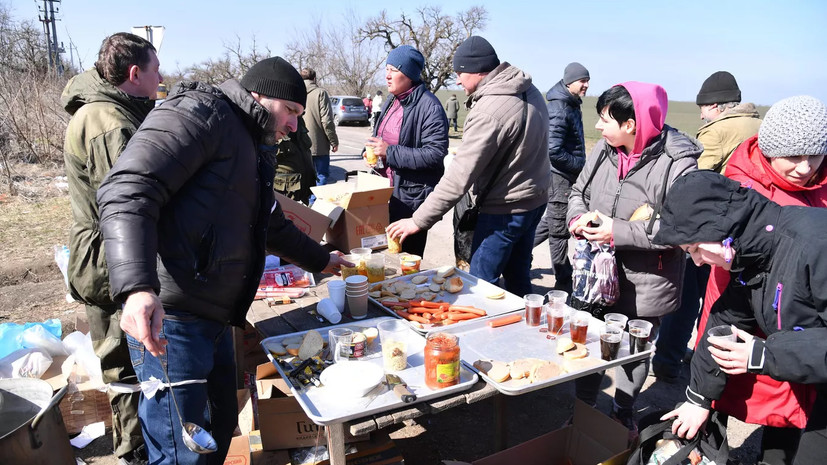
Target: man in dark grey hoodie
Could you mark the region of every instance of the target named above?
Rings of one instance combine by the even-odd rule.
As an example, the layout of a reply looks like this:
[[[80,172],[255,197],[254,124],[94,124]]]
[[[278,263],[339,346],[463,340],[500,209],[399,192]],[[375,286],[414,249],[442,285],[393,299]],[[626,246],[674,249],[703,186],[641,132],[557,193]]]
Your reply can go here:
[[[553,270],[555,277],[555,288],[571,293],[572,287],[572,266],[567,256],[567,244],[570,236],[566,219],[569,193],[585,163],[585,152],[581,105],[581,97],[585,95],[589,85],[590,76],[588,70],[580,63],[572,62],[565,69],[563,79],[553,86],[546,95],[549,117],[549,141],[548,154],[551,165],[551,183],[549,189],[547,209],[535,233],[534,248],[548,239]]]

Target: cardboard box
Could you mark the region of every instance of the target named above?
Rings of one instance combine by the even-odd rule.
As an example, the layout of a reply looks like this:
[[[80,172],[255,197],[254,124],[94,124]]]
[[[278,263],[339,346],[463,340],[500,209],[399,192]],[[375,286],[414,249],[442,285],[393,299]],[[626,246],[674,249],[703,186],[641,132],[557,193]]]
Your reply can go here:
[[[289,386],[279,375],[272,363],[265,363],[257,367],[256,374],[258,425],[260,431],[262,446],[264,450],[286,449],[326,444],[326,436],[324,427],[315,424],[307,416],[302,408],[292,395]],[[345,429],[345,442],[362,441],[369,439],[369,434],[354,436]]]
[[[387,433],[378,433],[369,441],[356,442],[347,446],[346,451],[346,465],[404,465],[404,459]],[[289,452],[292,465],[329,465],[330,462],[326,447],[314,448],[294,449]]]
[[[311,209],[277,192],[275,194],[276,200],[283,210],[285,217],[293,222],[296,227],[317,242],[321,242],[326,232],[331,224],[331,218],[325,215]]]
[[[388,179],[380,176],[359,172],[355,183],[343,182],[310,188],[317,197],[312,209],[332,219],[333,224],[327,232],[326,239],[328,243],[345,252],[357,247],[367,247],[375,250],[388,247],[385,229],[389,225],[388,203],[393,191]]]
[[[553,465],[570,463],[574,465],[625,465],[631,450],[627,449],[628,430],[624,426],[581,401],[575,400],[573,424],[548,433],[513,447],[473,462],[474,465],[494,465],[518,463],[522,465]]]
[[[237,436],[232,438],[228,453],[224,461],[224,465],[251,465],[251,454],[249,437],[245,435],[242,436]]]
[[[68,433],[73,434],[81,432],[83,426],[103,421],[106,427],[112,427],[112,412],[108,397],[105,391],[100,390],[103,386],[91,380],[81,366],[76,364],[73,356],[55,356],[51,366],[41,378],[49,382],[55,391],[68,384],[70,379],[76,386],[70,387],[66,394],[60,402],[59,407]]]
[[[260,431],[256,430],[250,432],[249,438],[251,455],[253,465],[292,465],[288,450],[283,450],[267,451],[262,448]]]

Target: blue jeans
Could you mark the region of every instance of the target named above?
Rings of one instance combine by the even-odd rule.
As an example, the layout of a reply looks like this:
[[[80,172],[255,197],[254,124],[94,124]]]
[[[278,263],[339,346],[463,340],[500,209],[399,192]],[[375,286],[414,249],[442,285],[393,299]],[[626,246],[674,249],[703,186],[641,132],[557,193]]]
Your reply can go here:
[[[189,380],[207,379],[207,382],[182,385],[173,388],[183,421],[197,424],[212,434],[218,445],[217,452],[201,456],[187,449],[182,440],[182,427],[168,388],[157,391],[153,398],[140,397],[138,413],[150,463],[155,464],[223,464],[237,421],[238,412],[236,394],[234,348],[230,326],[196,317],[188,313],[167,310],[160,337],[167,340],[166,353],[158,359],[150,354],[143,345],[131,336],[127,336],[131,361],[140,382],[147,381],[152,376],[166,383],[160,361],[166,362],[171,383]]]
[[[545,209],[544,205],[527,212],[514,214],[490,214],[480,213],[477,225],[474,231],[470,269],[470,274],[496,285],[501,275],[505,282],[505,289],[510,292],[519,296],[532,293],[530,272],[535,231]]]
[[[317,185],[321,186],[327,184],[327,180],[330,174],[330,155],[315,155],[312,157],[317,177]]]
[[[655,354],[652,360],[652,367],[656,376],[677,377],[681,372],[682,362],[686,352],[688,343],[691,338],[692,332],[702,307],[700,301],[704,296],[711,268],[707,265],[698,267],[689,256],[687,256],[681,300],[681,304],[677,311],[669,314],[663,318],[660,332],[661,337],[657,341]]]

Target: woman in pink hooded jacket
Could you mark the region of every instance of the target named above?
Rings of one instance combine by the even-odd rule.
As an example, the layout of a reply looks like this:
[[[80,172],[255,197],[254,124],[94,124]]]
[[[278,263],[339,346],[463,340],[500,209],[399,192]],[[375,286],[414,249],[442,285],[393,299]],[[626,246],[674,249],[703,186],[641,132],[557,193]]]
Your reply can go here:
[[[597,100],[597,110],[600,116],[596,126],[604,138],[594,147],[570,194],[567,217],[572,235],[597,243],[614,245],[620,291],[619,301],[609,308],[572,300],[572,306],[589,311],[601,321],[605,312],[620,312],[631,318],[646,319],[654,325],[649,340],[655,339],[661,317],[676,310],[679,304],[685,260],[683,251],[675,247],[653,245],[652,240],[658,229],[657,216],[669,188],[678,177],[697,169],[697,158],[703,150],[694,140],[664,124],[668,106],[667,94],[660,85],[636,82],[626,82],[608,89]],[[630,430],[630,441],[637,437],[637,427],[634,418],[634,404],[646,378],[650,363],[648,357],[644,361],[630,363],[616,369],[616,386],[613,416]],[[599,373],[576,380],[576,397],[594,406],[603,374]]]

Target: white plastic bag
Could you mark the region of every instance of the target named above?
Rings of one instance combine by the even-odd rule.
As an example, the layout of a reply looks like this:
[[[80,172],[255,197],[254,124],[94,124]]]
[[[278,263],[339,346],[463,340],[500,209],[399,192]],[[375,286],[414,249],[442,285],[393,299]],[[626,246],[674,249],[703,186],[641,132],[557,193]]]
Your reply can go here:
[[[68,273],[69,249],[66,245],[56,245],[53,247],[55,260],[64,278],[65,283],[68,289]]]
[[[89,336],[79,331],[75,331],[64,338],[63,343],[71,355],[75,357],[75,362],[82,367],[92,381],[97,385],[103,385],[101,364],[100,360],[94,352],[91,339]]]
[[[40,325],[35,325],[24,330],[19,336],[19,340],[23,348],[39,348],[44,350],[52,356],[65,355],[69,355],[62,341]]]
[[[36,348],[30,348],[17,350],[0,360],[0,378],[40,378],[48,369],[51,366],[53,359],[45,350]]]

